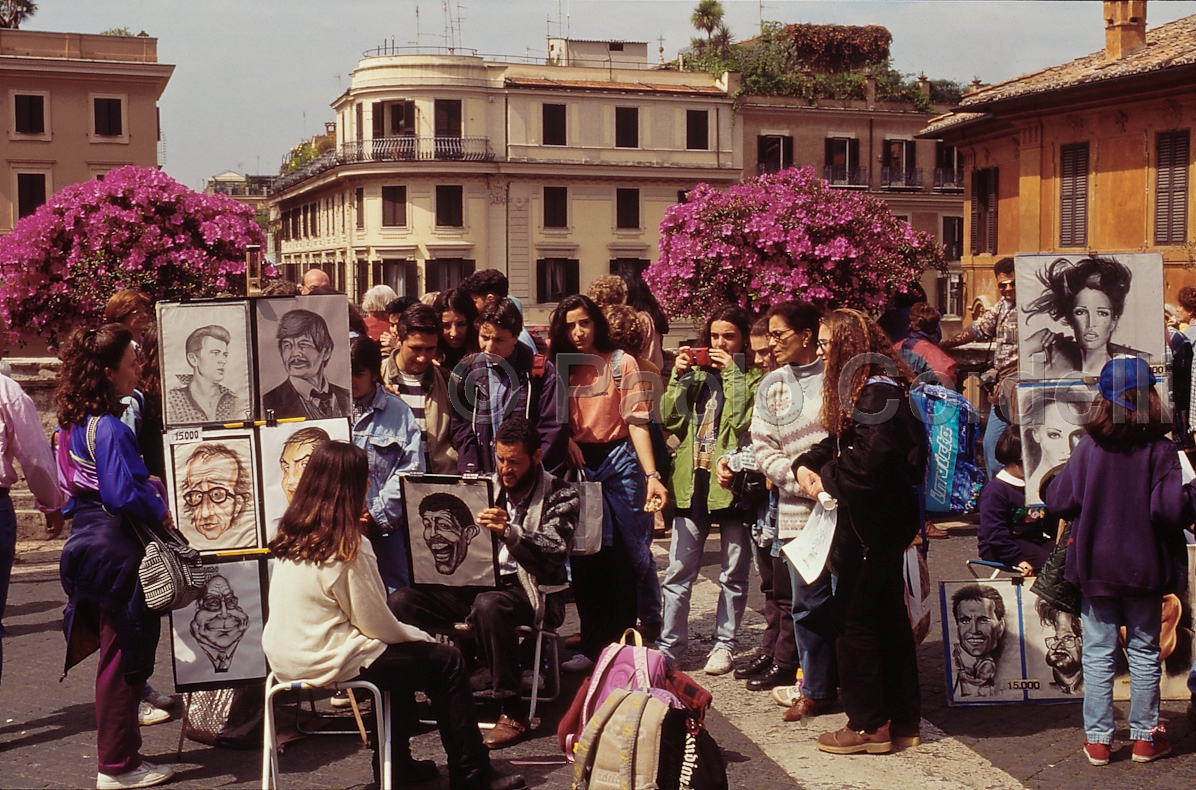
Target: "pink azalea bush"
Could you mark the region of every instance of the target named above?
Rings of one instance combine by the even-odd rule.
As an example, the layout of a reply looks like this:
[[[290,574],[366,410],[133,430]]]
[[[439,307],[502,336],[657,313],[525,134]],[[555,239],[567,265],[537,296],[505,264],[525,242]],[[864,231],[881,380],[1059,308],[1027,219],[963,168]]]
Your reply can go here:
[[[878,313],[894,291],[903,291],[928,268],[945,268],[943,248],[933,235],[913,230],[908,223],[895,218],[882,200],[856,191],[830,187],[809,167],[749,178],[723,191],[702,183],[688,194],[686,203],[670,206],[661,225],[660,255],[643,276],[666,312],[675,317],[702,319],[721,303],[775,303],[797,297],[831,307],[850,307]]]
[[[22,219],[8,236],[0,237],[0,308],[18,338],[44,337],[51,345],[75,327],[100,322],[107,299],[121,288],[141,288],[154,298],[207,297],[223,292],[244,294],[246,245],[265,243],[251,209],[227,197],[204,195],[189,189],[157,169],[129,166],[108,172],[104,178],[64,187],[33,214]]]

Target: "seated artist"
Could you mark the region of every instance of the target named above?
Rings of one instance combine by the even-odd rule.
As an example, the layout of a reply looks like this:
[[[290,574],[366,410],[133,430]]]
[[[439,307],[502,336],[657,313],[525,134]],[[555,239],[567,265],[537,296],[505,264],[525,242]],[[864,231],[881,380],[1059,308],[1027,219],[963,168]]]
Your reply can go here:
[[[443,627],[463,620],[472,626],[483,665],[490,670],[493,695],[503,708],[499,719],[483,740],[493,750],[517,743],[529,727],[526,707],[520,696],[521,675],[517,626],[532,626],[539,585],[556,585],[566,583],[566,563],[579,515],[579,497],[574,487],[548,473],[541,464],[541,438],[529,421],[521,417],[510,417],[498,428],[495,441],[500,493],[495,506],[478,513],[477,523],[493,532],[499,539],[499,589],[481,592],[464,589],[400,589],[389,595],[388,604],[397,618],[422,628]],[[564,618],[564,602],[558,593],[547,598],[544,626],[557,628]]]

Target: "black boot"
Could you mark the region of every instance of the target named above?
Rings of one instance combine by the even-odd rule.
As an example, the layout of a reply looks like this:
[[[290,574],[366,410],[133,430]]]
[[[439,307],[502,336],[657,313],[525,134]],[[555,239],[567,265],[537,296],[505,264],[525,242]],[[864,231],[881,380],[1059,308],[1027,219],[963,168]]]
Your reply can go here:
[[[773,657],[765,654],[757,654],[746,666],[734,670],[733,678],[742,680],[757,676],[768,670],[773,664]]]
[[[750,691],[759,691],[770,690],[778,686],[793,685],[796,681],[796,667],[783,667],[774,663],[765,673],[748,681],[745,688]]]

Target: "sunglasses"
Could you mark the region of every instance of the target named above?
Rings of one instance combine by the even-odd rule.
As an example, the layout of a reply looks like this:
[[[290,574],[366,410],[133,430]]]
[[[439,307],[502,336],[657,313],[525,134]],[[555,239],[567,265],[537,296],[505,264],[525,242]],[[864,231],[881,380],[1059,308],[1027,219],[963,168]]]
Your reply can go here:
[[[997,283],[999,290],[1011,289],[1015,287],[1015,281],[1011,280],[1006,281],[1001,281]]]

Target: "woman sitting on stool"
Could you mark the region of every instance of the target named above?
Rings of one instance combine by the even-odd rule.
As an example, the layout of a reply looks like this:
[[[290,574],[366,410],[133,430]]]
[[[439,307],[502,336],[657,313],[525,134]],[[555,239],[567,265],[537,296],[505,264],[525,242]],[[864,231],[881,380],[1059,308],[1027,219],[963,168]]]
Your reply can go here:
[[[397,621],[386,606],[386,595],[371,544],[362,532],[369,464],[365,452],[345,442],[333,441],[322,446],[313,453],[269,549],[278,561],[270,585],[270,618],[263,631],[263,649],[280,682],[306,681],[316,686],[359,678],[394,692],[390,725],[394,751],[395,787],[435,778],[436,769],[429,761],[415,761],[410,754],[409,735],[414,716],[412,691],[423,690],[430,699],[448,760],[451,790],[517,790],[526,786],[521,776],[498,776],[492,769],[474,716],[468,678],[460,652],[454,647],[436,643],[428,633]]]

